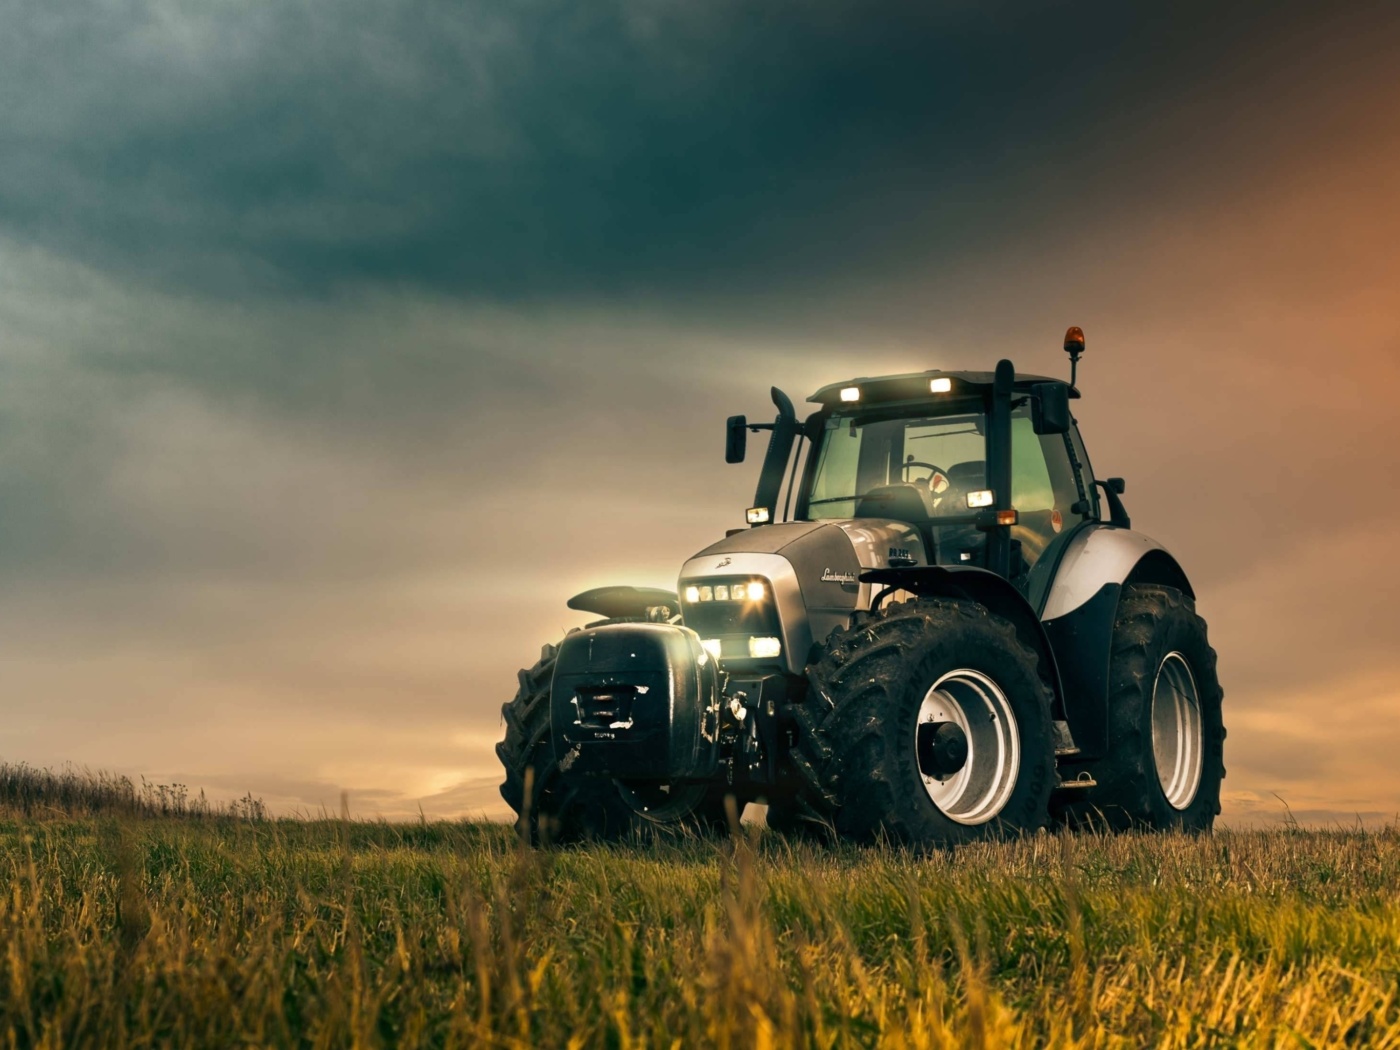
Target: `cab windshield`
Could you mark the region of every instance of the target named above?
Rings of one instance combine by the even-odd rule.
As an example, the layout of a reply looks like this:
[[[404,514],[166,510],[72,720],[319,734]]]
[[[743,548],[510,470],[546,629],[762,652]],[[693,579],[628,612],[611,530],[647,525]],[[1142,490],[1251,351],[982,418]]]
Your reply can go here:
[[[806,505],[808,520],[881,518],[905,521],[919,530],[930,563],[985,565],[986,532],[977,526],[977,511],[968,507],[968,494],[989,489],[986,467],[987,421],[981,410],[967,413],[895,418],[874,413],[830,417],[815,453],[817,457]],[[1011,503],[1020,517],[1010,530],[1012,552],[1011,579],[1036,601],[1041,600],[1055,559],[1042,556],[1065,543],[1077,525],[1095,514],[1093,479],[1076,433],[1036,435],[1028,404],[1014,405],[1011,415]]]
[[[966,501],[967,493],[986,488],[985,415],[979,413],[921,418],[869,419],[835,416],[828,420],[808,500],[809,519],[843,519],[857,516],[861,498],[886,485],[912,485],[927,493],[931,514],[940,517],[970,516]]]

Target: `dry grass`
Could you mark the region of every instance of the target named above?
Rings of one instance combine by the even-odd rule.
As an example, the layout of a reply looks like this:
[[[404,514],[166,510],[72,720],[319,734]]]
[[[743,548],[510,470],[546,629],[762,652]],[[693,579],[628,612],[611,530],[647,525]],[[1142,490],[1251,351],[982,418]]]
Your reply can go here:
[[[13,1046],[853,1046],[1400,1046],[1400,838],[1394,831],[1221,833],[1212,838],[1055,836],[922,858],[891,851],[794,847],[761,833],[743,840],[522,853],[503,826],[148,818],[127,816],[0,820],[0,861],[10,888],[0,905],[0,1042]]]
[[[232,803],[214,805],[206,799],[203,792],[193,796],[184,784],[152,784],[143,779],[139,789],[129,777],[109,773],[69,767],[57,772],[21,764],[0,763],[0,816],[25,818],[100,814],[122,816],[200,818],[226,816],[262,819],[267,815],[262,801],[249,795]]]

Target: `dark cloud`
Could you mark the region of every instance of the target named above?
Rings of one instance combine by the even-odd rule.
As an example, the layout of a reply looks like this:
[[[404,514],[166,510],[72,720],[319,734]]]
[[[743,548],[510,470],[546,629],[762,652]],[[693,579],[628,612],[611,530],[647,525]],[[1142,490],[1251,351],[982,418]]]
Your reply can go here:
[[[545,0],[451,8],[429,3],[215,4],[181,10],[135,1],[65,5],[12,2],[0,55],[0,138],[7,160],[0,182],[0,224],[15,234],[122,269],[213,290],[321,290],[362,282],[428,284],[469,296],[626,295],[740,290],[760,275],[769,290],[860,266],[885,273],[1023,235],[1079,196],[1084,179],[1100,187],[1156,169],[1182,171],[1181,151],[1227,132],[1202,86],[1239,70],[1241,53],[1266,50],[1256,8],[1192,3],[1154,14],[1128,4],[933,5],[784,2],[763,6],[624,0],[582,6]],[[1268,38],[1295,31],[1298,19],[1271,5]],[[1191,124],[1149,129],[1184,105]]]

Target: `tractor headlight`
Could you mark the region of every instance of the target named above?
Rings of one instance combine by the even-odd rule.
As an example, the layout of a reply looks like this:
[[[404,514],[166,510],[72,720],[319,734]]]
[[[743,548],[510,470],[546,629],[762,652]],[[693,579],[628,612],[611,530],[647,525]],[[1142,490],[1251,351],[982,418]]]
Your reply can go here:
[[[761,658],[768,659],[775,658],[781,654],[781,642],[778,637],[764,636],[751,636],[748,640],[748,655],[752,658]]]

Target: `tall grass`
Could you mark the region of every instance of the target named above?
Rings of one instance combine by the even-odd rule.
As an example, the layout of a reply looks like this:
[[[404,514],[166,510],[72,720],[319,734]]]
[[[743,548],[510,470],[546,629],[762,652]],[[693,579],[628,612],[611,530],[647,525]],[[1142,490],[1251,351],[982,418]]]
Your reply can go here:
[[[0,863],[11,887],[0,904],[0,1042],[13,1046],[492,1046],[509,1047],[1400,1046],[1400,837],[1394,832],[1239,832],[1203,838],[1050,836],[920,858],[896,851],[794,846],[759,831],[741,839],[522,852],[508,829],[490,824],[174,820],[105,817],[0,820]]]
[[[23,764],[0,763],[0,816],[29,817],[106,814],[123,816],[201,818],[224,816],[264,820],[267,814],[262,801],[249,795],[230,803],[210,803],[202,791],[193,796],[184,784],[153,784],[142,779],[139,787],[128,777],[107,772],[69,767],[56,772]]]

